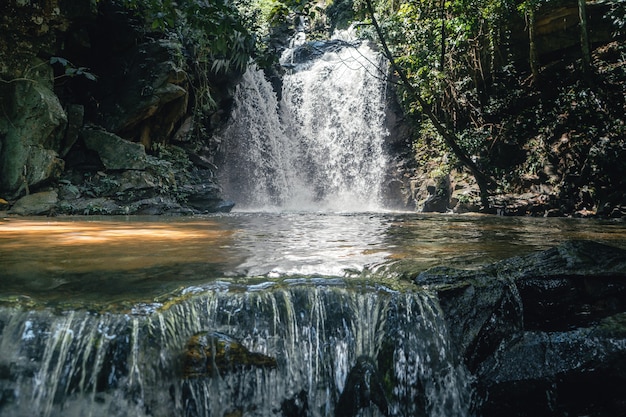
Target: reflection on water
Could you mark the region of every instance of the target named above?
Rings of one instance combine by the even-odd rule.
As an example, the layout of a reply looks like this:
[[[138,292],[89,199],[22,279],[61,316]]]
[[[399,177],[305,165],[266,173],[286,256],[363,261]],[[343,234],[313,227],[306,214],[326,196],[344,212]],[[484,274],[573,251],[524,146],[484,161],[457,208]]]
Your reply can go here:
[[[565,219],[508,218],[488,216],[458,216],[387,213],[334,214],[326,213],[233,213],[228,215],[187,218],[110,217],[106,218],[6,219],[0,222],[0,270],[2,285],[0,292],[1,299],[22,296],[61,300],[69,298],[108,301],[123,300],[148,301],[159,295],[194,285],[202,285],[220,280],[251,281],[255,276],[264,280],[294,276],[346,276],[395,261],[409,259],[420,269],[441,265],[469,268],[501,259],[547,248],[566,240],[590,239],[626,248],[626,222]]]

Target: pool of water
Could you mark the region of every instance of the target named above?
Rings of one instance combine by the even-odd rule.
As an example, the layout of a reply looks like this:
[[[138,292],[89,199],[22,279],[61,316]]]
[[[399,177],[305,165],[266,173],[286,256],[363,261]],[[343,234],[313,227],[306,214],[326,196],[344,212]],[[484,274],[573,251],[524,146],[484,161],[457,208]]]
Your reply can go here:
[[[375,271],[399,260],[412,262],[415,271],[441,265],[463,268],[472,268],[509,257],[546,249],[567,240],[587,239],[626,248],[626,222],[559,218],[523,218],[515,217],[431,215],[408,213],[237,213],[185,218],[131,217],[7,218],[0,220],[0,302],[31,302],[146,303],[180,293],[191,287],[212,285],[223,282],[259,285],[271,281],[303,277],[352,279],[365,271]]]

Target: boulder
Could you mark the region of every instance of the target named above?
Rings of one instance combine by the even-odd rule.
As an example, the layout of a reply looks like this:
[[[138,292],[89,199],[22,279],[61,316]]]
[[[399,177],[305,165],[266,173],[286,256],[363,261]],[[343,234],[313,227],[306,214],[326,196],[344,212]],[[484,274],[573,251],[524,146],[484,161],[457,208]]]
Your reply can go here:
[[[60,154],[63,158],[67,155],[78,139],[80,134],[80,131],[84,123],[84,114],[85,110],[83,105],[73,104],[68,106],[67,113],[68,121],[67,128],[60,152]]]
[[[411,179],[409,187],[410,199],[414,201],[416,207],[419,212],[437,212],[444,213],[450,210],[451,188],[450,174],[441,172],[441,168],[435,164],[433,164],[432,171],[423,173]]]
[[[58,202],[58,196],[57,191],[53,190],[52,191],[48,191],[31,194],[23,197],[16,202],[11,208],[9,212],[11,214],[26,215],[37,215],[50,214],[56,206]]]
[[[604,416],[624,415],[626,404],[623,395],[626,389],[626,323],[622,318],[620,336],[607,338],[600,329],[604,324],[563,332],[523,332],[518,338],[508,341],[478,368],[480,396],[485,399],[482,409],[482,416],[500,416],[504,415],[525,416],[552,416],[575,415]]]
[[[543,416],[581,415],[608,416],[626,414],[626,403],[622,394],[626,391],[626,251],[599,243],[584,241],[573,241],[545,251],[496,263],[471,272],[447,268],[434,268],[413,278],[416,284],[432,289],[438,296],[453,344],[469,369],[474,373],[482,416]]]
[[[87,128],[82,130],[81,135],[87,148],[96,152],[106,169],[115,170],[144,170],[146,167],[146,155],[144,146],[138,143],[134,143],[126,140],[112,133],[103,130]]]
[[[164,196],[160,197],[159,196],[136,201],[126,207],[128,213],[144,215],[189,215],[194,213],[194,211],[188,207],[184,207],[176,201],[169,197]]]
[[[185,115],[187,108],[187,91],[185,87],[187,76],[180,65],[182,54],[182,44],[169,40],[158,40],[142,44],[129,51],[126,61],[131,63],[117,79],[111,79],[108,88],[114,92],[102,102],[103,119],[99,122],[108,130],[115,133],[130,132],[141,139],[145,146],[149,146],[156,139],[161,142],[173,132],[175,126]],[[154,135],[163,136],[158,138],[153,138]]]
[[[63,161],[58,158],[60,143],[60,135],[68,119],[57,97],[50,88],[51,73],[44,70],[42,74],[37,73],[31,74],[33,79],[18,81],[1,86],[0,104],[7,115],[7,122],[0,125],[0,135],[4,136],[2,150],[0,154],[0,189],[6,191],[10,195],[20,195],[23,191],[58,177],[59,172],[63,170]],[[48,65],[36,59],[33,63],[49,69]]]
[[[357,416],[362,408],[367,408],[371,406],[376,406],[384,416],[389,416],[389,407],[382,381],[378,373],[375,362],[370,358],[365,356],[361,356],[349,372],[344,389],[340,396],[335,409],[335,417],[352,417]]]
[[[281,65],[286,68],[293,68],[298,64],[309,62],[314,59],[322,56],[327,53],[338,52],[345,48],[353,48],[358,46],[359,42],[350,42],[338,39],[329,40],[327,41],[318,41],[302,42],[303,38],[302,38],[301,43],[298,47],[292,50],[290,56],[286,57],[283,57]],[[303,35],[303,33],[299,33],[298,36]]]
[[[253,368],[276,368],[277,364],[276,359],[256,352],[251,352],[238,341],[227,335],[217,332],[200,332],[191,337],[187,344],[184,355],[184,368],[183,373],[187,378],[196,377],[212,377]]]
[[[415,280],[418,285],[430,287],[436,291],[444,315],[449,327],[449,333],[458,356],[463,358],[470,371],[475,370],[481,362],[493,354],[503,340],[511,338],[523,328],[521,305],[518,292],[513,282],[506,277],[497,277],[481,271],[463,271],[447,268],[434,268],[419,275]]]
[[[104,197],[99,197],[91,198],[78,198],[71,200],[65,200],[60,202],[57,208],[58,212],[63,214],[78,215],[119,215],[132,214],[126,207],[122,206],[112,199]]]
[[[308,394],[304,389],[299,392],[291,398],[286,399],[281,402],[281,408],[282,416],[287,417],[307,417],[310,412],[308,402]]]
[[[219,212],[229,212],[234,207],[234,203],[232,202],[222,200],[220,196],[220,189],[215,183],[208,183],[206,184],[187,184],[181,187],[183,192],[187,195],[186,201],[189,206],[202,213]]]

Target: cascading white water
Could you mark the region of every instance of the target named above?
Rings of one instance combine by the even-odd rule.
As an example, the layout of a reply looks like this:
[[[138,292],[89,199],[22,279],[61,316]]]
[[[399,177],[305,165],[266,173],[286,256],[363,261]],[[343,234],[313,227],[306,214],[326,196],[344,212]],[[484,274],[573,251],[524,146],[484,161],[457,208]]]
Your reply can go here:
[[[384,144],[387,133],[385,126],[385,74],[380,72],[384,66],[379,55],[365,43],[352,44],[342,40],[334,40],[327,42],[305,43],[283,53],[282,63],[288,70],[283,80],[282,99],[279,103],[273,90],[261,71],[253,66],[248,70],[237,90],[235,107],[230,124],[222,135],[225,157],[220,177],[226,198],[235,201],[239,207],[258,209],[271,208],[293,210],[372,211],[381,209],[381,190],[387,165]],[[302,55],[314,57],[303,60]]]
[[[16,417],[118,417],[141,416],[166,417],[218,417],[239,415],[265,417],[304,415],[315,417],[395,416],[466,417],[469,409],[468,380],[464,368],[455,362],[436,298],[424,292],[401,292],[363,287],[348,289],[338,286],[320,282],[297,282],[240,289],[217,283],[210,288],[189,288],[182,301],[160,311],[150,311],[146,314],[98,314],[82,311],[57,314],[47,310],[29,312],[0,308],[0,415]],[[276,366],[269,368],[246,366],[221,373],[189,376],[184,373],[185,347],[192,335],[206,331],[225,334],[240,341],[248,350],[275,358]],[[367,380],[372,388],[380,386],[386,399],[375,404],[362,404],[355,398],[344,399],[343,404],[353,404],[354,413],[339,412],[342,394],[350,391],[350,375],[360,359],[364,358],[376,368],[379,375]],[[300,399],[303,405],[300,415],[287,411],[287,404],[295,398]]]

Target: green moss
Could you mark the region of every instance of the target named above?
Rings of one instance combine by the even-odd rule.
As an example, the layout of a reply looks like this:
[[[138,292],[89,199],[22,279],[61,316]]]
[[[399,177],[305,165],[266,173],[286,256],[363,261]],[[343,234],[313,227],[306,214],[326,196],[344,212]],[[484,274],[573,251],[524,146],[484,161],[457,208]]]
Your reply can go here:
[[[626,339],[626,313],[621,313],[610,317],[603,319],[599,324],[597,328],[593,333],[594,336],[600,336],[613,338],[620,339]]]

